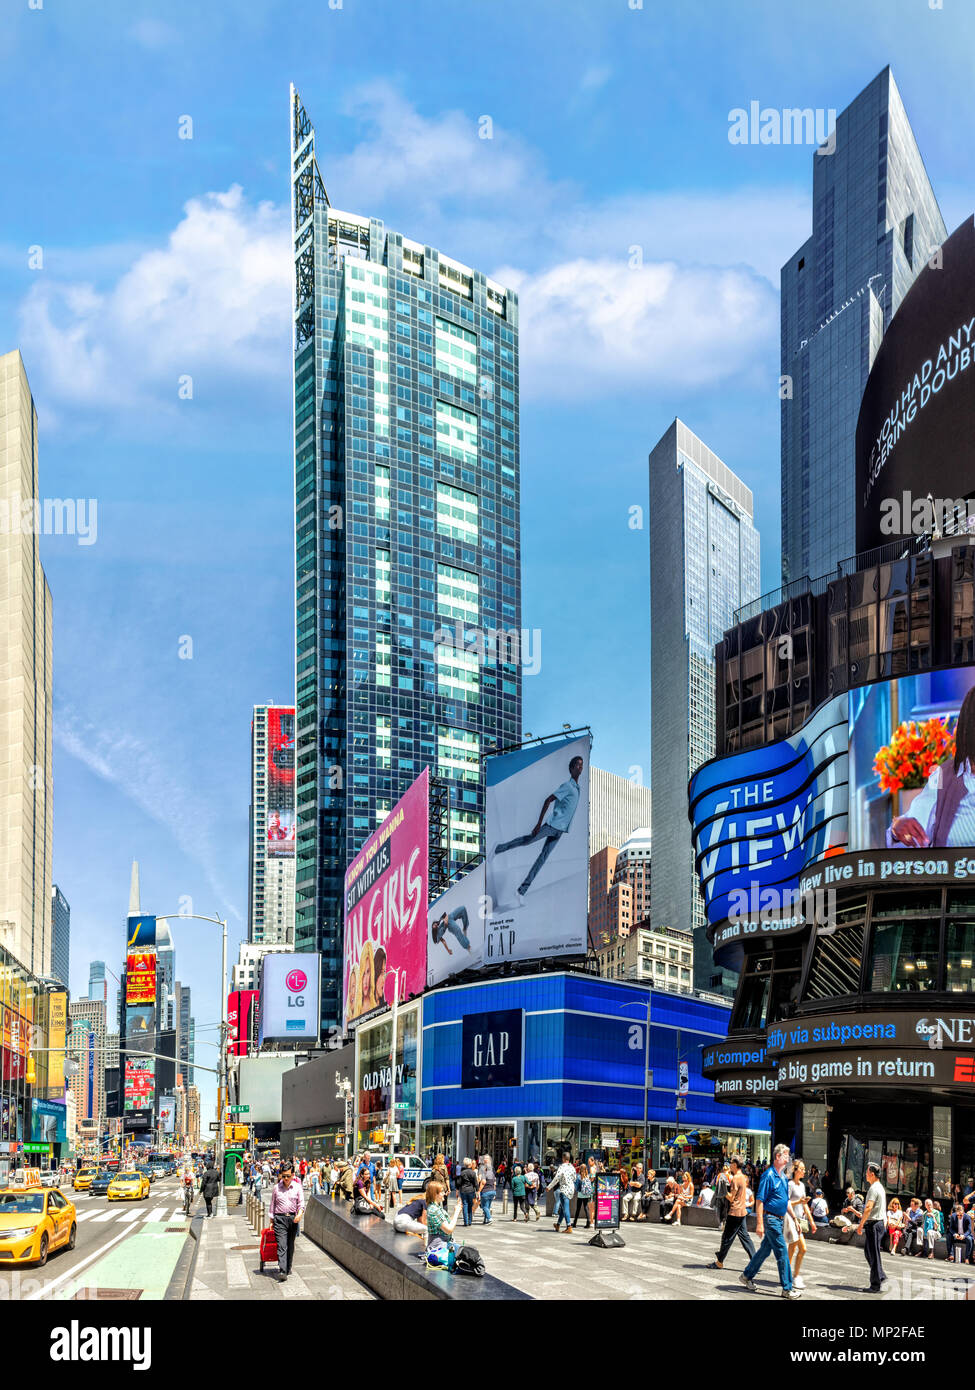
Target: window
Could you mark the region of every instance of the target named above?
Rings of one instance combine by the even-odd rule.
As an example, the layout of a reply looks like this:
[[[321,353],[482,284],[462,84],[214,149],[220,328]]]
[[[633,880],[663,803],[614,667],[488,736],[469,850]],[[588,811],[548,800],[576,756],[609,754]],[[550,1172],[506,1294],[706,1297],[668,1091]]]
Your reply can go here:
[[[970,993],[975,992],[975,894],[957,892],[948,894],[948,908],[945,949],[946,959],[946,974],[945,987],[948,991]]]
[[[937,987],[939,925],[937,921],[874,920],[872,933],[868,985],[870,992],[926,991]]]

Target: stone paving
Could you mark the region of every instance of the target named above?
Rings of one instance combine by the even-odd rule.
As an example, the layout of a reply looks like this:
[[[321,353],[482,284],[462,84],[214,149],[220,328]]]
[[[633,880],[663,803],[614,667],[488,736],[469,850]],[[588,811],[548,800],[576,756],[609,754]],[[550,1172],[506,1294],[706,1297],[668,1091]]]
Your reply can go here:
[[[279,1282],[277,1264],[270,1263],[260,1272],[259,1240],[248,1224],[242,1207],[235,1207],[225,1215],[204,1220],[199,1251],[190,1296],[194,1300],[266,1300],[286,1302],[296,1300],[371,1300],[376,1296],[301,1232],[296,1242],[292,1272],[286,1282]]]
[[[737,1282],[746,1262],[745,1252],[736,1241],[721,1271],[707,1269],[718,1244],[719,1230],[671,1226],[655,1222],[627,1222],[619,1227],[625,1248],[600,1250],[587,1244],[594,1233],[583,1226],[557,1235],[550,1217],[515,1222],[496,1205],[494,1220],[485,1228],[478,1213],[471,1228],[456,1227],[455,1239],[478,1247],[488,1271],[540,1299],[570,1298],[684,1300],[752,1300],[781,1294],[774,1259],[770,1256],[755,1279],[759,1293],[752,1293]],[[870,1273],[862,1250],[818,1241],[809,1244],[801,1272],[806,1284],[801,1301],[879,1301],[894,1299],[946,1301],[975,1299],[975,1267],[950,1264],[943,1260],[883,1255],[883,1264],[888,1283],[880,1296],[866,1292]]]

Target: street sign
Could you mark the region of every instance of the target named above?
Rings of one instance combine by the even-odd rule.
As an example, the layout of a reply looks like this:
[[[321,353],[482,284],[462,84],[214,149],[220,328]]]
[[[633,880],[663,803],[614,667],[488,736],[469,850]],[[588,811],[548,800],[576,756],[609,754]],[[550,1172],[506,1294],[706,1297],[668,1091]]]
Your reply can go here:
[[[231,1105],[227,1107],[228,1113],[232,1114],[249,1113],[250,1108],[249,1105]]]
[[[209,1130],[213,1132],[218,1132],[220,1127],[219,1122],[211,1122],[209,1126]]]
[[[410,1107],[410,1102],[395,1102],[395,1110],[408,1110]]]

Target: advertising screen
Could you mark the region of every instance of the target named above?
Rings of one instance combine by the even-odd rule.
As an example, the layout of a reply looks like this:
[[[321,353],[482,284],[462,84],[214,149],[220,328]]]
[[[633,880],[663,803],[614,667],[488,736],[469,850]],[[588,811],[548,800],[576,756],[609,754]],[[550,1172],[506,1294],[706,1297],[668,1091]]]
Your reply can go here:
[[[261,963],[260,1017],[260,1042],[316,1042],[319,1034],[319,995],[321,958],[318,953],[276,953],[263,956]]]
[[[228,996],[228,1032],[229,1050],[232,1055],[246,1055],[255,1038],[254,1024],[256,1005],[259,994],[257,990],[233,991]]]
[[[175,1096],[161,1096],[159,1104],[159,1126],[164,1134],[173,1134],[176,1129],[177,1102]]]
[[[152,1108],[155,1091],[155,1074],[153,1059],[137,1059],[127,1058],[124,1070],[123,1097],[125,1111],[139,1111]]]
[[[139,914],[130,914],[127,920],[127,948],[128,952],[140,951],[155,946],[156,938],[156,917]]]
[[[32,1100],[31,1137],[33,1142],[42,1143],[66,1143],[66,1104],[57,1102],[35,1098]]]
[[[923,268],[894,315],[880,345],[862,397],[856,431],[857,551],[887,544],[894,538],[934,530],[928,500],[934,486],[944,501],[964,501],[975,492],[975,457],[971,427],[975,406],[975,228],[971,216],[940,247],[940,258]],[[930,256],[932,248],[919,248],[923,258]],[[941,506],[938,521],[943,524],[946,509]],[[967,516],[975,516],[975,506],[964,509]]]
[[[590,736],[527,747],[486,759],[486,893],[490,911],[485,923],[483,960],[485,965],[541,957],[585,954],[588,941],[588,846]]]
[[[267,712],[267,816],[266,827],[268,856],[278,858],[293,858],[295,850],[295,713],[293,708],[270,707]]]
[[[428,909],[427,968],[427,985],[432,986],[463,970],[480,967],[483,962],[485,871],[482,862],[446,890]]]
[[[780,741],[706,763],[690,778],[689,809],[697,868],[704,894],[708,921],[714,924],[747,911],[775,909],[786,891],[794,889],[799,874],[811,861],[846,852],[848,837],[848,702],[845,693],[824,704],[795,735]]]
[[[48,1045],[52,1050],[48,1055],[48,1090],[63,1094],[65,1086],[64,1053],[61,1049],[65,1048],[67,1027],[67,995],[63,992],[53,992],[47,996],[48,1002]]]
[[[855,851],[942,848],[961,848],[975,844],[975,828],[965,804],[968,795],[963,776],[967,764],[975,768],[975,667],[939,671],[873,684],[850,693],[850,849]]]
[[[344,1015],[346,1027],[385,1009],[394,998],[394,980],[398,980],[398,997],[401,1002],[423,991],[426,981],[427,905],[429,861],[428,768],[423,771],[349,865],[344,881]]]
[[[156,996],[156,952],[132,952],[127,955],[126,976],[126,1005],[154,1004]]]
[[[126,1006],[125,1015],[126,1039],[126,1050],[132,1052],[155,1052],[155,1006],[150,1004]]]

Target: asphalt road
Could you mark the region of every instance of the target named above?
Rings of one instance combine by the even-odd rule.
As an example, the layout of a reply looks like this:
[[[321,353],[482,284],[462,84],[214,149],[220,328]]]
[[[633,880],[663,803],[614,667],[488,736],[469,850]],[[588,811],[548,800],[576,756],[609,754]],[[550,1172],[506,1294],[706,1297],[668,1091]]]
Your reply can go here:
[[[138,1201],[109,1203],[106,1197],[96,1197],[84,1192],[73,1192],[67,1184],[63,1190],[65,1196],[73,1202],[77,1210],[77,1237],[75,1250],[52,1252],[44,1269],[28,1265],[0,1271],[0,1300],[33,1300],[54,1296],[63,1284],[138,1231],[154,1228],[161,1231],[176,1225],[189,1226],[182,1213],[182,1198],[177,1178],[173,1176],[153,1182],[148,1198]],[[194,1199],[193,1211],[203,1204],[198,1193]]]

